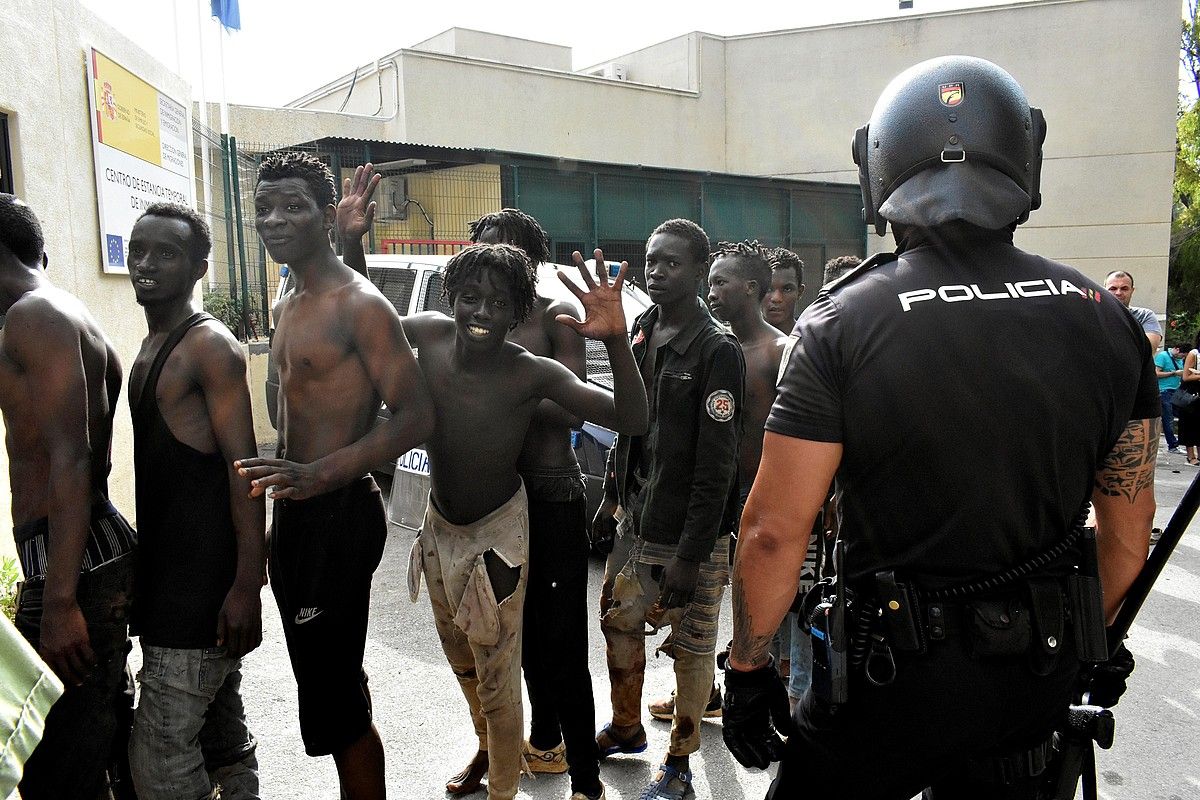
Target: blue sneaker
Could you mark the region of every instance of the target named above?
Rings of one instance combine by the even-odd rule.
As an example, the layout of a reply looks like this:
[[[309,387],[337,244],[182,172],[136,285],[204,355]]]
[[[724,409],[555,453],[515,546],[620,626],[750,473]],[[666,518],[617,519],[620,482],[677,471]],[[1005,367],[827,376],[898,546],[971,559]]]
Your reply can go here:
[[[639,796],[639,800],[684,800],[695,797],[692,781],[692,773],[688,771],[681,771],[664,763],[660,768],[655,780],[648,784]]]

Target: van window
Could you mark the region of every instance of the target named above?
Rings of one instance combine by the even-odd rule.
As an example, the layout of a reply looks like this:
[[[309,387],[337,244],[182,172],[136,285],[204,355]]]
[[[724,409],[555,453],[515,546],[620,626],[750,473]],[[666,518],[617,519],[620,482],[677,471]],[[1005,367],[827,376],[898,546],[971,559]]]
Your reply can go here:
[[[449,306],[441,296],[443,281],[441,271],[433,271],[427,276],[421,311],[433,310],[451,316],[451,310]]]
[[[367,266],[368,276],[372,282],[393,305],[400,316],[408,316],[416,278],[416,273],[408,269],[384,268]]]

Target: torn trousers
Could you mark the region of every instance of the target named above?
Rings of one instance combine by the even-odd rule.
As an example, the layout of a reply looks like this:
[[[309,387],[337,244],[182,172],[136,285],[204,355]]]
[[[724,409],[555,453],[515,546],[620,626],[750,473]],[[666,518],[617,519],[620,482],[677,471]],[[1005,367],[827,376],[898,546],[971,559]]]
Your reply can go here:
[[[639,725],[646,658],[646,637],[669,625],[672,631],[655,651],[673,658],[676,681],[675,708],[668,754],[682,757],[697,751],[700,745],[699,723],[710,696],[715,670],[714,660],[720,604],[729,575],[729,536],[719,536],[708,560],[700,565],[696,594],[687,606],[663,612],[655,606],[659,594],[658,575],[675,554],[675,546],[647,542],[636,535],[630,515],[619,523],[616,547],[607,564],[601,600],[601,629],[604,634],[611,687],[612,721],[617,728]]]
[[[508,502],[476,522],[459,526],[444,519],[430,498],[422,527],[411,552],[409,570],[410,595],[415,602],[423,573],[427,584],[436,628],[444,651],[467,700],[480,749],[488,751],[488,796],[490,800],[510,800],[516,795],[523,764],[522,745],[524,735],[521,684],[522,618],[527,579],[528,532],[527,498],[523,484]]]

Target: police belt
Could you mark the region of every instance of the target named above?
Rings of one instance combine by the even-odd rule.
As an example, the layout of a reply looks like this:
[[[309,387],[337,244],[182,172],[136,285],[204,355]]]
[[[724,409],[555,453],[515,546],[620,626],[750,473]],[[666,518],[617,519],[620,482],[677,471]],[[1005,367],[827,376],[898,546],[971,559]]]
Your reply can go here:
[[[1107,658],[1099,580],[1095,564],[1094,531],[1077,527],[1051,547],[996,576],[944,589],[924,589],[888,570],[876,573],[873,585],[865,582],[843,589],[847,598],[846,632],[851,670],[863,669],[869,682],[885,686],[895,680],[894,652],[925,654],[931,644],[950,638],[964,638],[968,651],[976,657],[1029,655],[1031,670],[1042,676],[1054,670],[1070,621],[1079,659],[1096,663]],[[1079,544],[1081,558],[1066,559]],[[833,584],[826,582],[822,588],[827,595]]]

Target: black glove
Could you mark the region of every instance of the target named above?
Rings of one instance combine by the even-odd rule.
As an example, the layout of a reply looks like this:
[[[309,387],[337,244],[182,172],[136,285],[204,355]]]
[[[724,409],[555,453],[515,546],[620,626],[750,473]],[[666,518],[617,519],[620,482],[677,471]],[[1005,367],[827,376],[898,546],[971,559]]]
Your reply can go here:
[[[791,719],[787,694],[772,658],[766,665],[750,672],[743,672],[726,665],[724,669],[723,736],[726,746],[737,761],[747,768],[766,769],[771,762],[781,760],[786,745],[781,737],[791,735],[794,729]]]
[[[1134,658],[1122,642],[1105,663],[1094,665],[1085,679],[1085,687],[1088,693],[1088,703],[1108,708],[1115,706],[1127,687],[1127,679],[1135,668]]]

